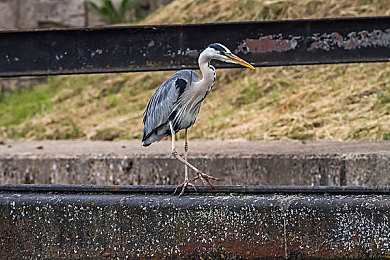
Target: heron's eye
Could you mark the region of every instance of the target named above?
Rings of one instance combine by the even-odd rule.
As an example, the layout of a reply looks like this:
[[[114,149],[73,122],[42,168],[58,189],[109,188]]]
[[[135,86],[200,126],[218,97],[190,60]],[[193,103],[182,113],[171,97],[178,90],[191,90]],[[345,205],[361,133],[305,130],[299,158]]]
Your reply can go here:
[[[220,51],[220,54],[223,55],[224,54],[223,51]]]

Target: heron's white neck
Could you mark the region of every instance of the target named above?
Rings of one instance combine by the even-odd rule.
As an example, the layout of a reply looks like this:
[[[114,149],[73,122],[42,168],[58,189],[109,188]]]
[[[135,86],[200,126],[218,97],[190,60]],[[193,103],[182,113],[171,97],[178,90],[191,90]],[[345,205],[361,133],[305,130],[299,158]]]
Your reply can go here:
[[[215,73],[215,68],[211,65],[209,63],[211,59],[206,55],[203,53],[201,53],[198,60],[199,66],[202,73],[203,78],[198,82],[198,87],[204,90],[205,91],[210,91],[210,89],[214,83],[216,74]]]

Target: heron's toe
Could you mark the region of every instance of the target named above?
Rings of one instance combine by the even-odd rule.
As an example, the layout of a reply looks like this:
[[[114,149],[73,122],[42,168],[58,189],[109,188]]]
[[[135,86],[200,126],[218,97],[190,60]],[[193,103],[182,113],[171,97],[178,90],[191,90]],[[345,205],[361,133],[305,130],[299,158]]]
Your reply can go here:
[[[192,179],[190,180],[193,181],[197,179],[202,179],[200,180],[204,183],[202,184],[206,184],[206,181],[211,188],[212,186],[212,182],[211,184],[210,180],[221,181],[222,181],[222,179],[209,175],[206,174],[200,171],[196,173],[198,174],[198,175]]]
[[[186,186],[190,186],[194,188],[196,192],[198,191],[195,185],[189,181],[187,180],[186,179],[183,183],[177,186],[173,194],[171,195],[175,195],[181,187],[181,193],[180,191],[179,197],[183,195],[185,190],[188,187]]]

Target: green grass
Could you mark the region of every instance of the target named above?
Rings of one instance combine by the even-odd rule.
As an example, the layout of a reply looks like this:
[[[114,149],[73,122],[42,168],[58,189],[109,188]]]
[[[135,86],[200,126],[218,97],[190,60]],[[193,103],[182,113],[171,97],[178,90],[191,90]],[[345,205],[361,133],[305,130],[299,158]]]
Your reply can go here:
[[[49,100],[55,95],[55,90],[50,87],[52,86],[47,85],[40,85],[33,88],[29,88],[18,91],[11,94],[6,94],[0,98],[0,126],[7,126],[16,125],[21,123],[25,120],[32,117],[37,114],[49,112],[52,108],[52,104]]]
[[[379,105],[383,105],[390,104],[390,86],[387,91],[383,92],[381,92],[377,93],[377,104]]]

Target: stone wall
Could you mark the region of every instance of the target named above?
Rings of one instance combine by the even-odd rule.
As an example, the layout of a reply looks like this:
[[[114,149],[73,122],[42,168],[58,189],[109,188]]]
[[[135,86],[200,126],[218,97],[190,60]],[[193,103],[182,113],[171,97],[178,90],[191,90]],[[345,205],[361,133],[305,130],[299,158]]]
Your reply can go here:
[[[4,0],[0,0],[0,30],[20,29],[43,28],[91,27],[104,25],[104,23],[101,16],[87,4],[85,0]],[[169,3],[171,0],[140,0],[135,8],[150,9]],[[118,6],[123,0],[112,0],[113,3]],[[99,5],[103,2],[100,0],[91,0]]]

